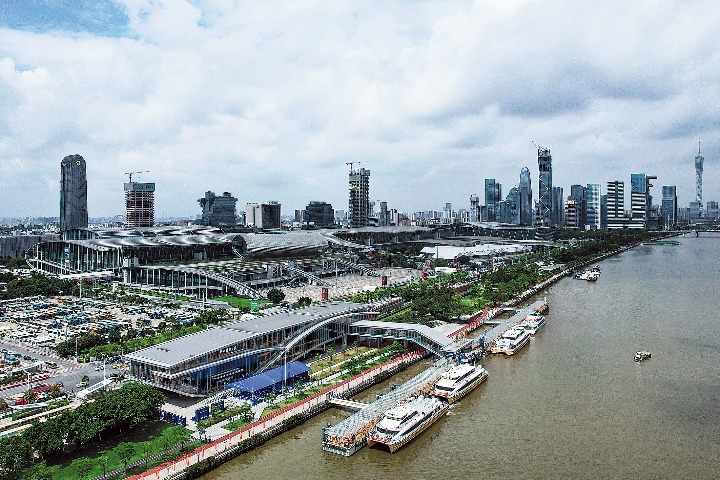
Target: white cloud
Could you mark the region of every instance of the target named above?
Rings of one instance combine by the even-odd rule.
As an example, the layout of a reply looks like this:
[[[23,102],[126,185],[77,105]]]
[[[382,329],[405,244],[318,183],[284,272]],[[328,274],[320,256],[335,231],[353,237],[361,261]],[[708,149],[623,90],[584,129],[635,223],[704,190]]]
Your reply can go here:
[[[158,213],[193,215],[199,210],[195,201],[205,190],[232,191],[240,203],[277,198],[288,213],[312,200],[326,200],[346,210],[347,161],[364,161],[371,170],[371,196],[402,210],[440,209],[447,200],[459,208],[468,203],[463,193],[482,193],[484,177],[495,177],[510,190],[525,165],[537,176],[532,140],[553,149],[556,184],[601,183],[642,171],[660,176],[656,184],[677,184],[681,203],[689,201],[694,190],[692,163],[698,136],[703,138],[706,161],[705,199],[718,198],[718,88],[720,65],[716,28],[720,13],[712,2],[611,2],[595,5],[566,1],[338,2],[301,1],[239,3],[124,0],[129,20],[126,38],[100,37],[85,33],[36,32],[0,30],[0,215],[57,215],[57,193],[46,187],[59,176],[59,162],[65,155],[80,153],[88,162],[90,215],[121,213],[124,171],[151,170],[142,179],[157,182]]]

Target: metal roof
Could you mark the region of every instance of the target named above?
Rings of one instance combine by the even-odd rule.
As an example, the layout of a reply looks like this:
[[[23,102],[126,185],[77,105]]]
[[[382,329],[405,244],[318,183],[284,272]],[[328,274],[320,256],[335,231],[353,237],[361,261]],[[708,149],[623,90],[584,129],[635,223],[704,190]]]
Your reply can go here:
[[[303,374],[310,371],[310,367],[299,361],[295,361],[286,364],[229,384],[225,388],[233,389],[249,393],[256,392],[273,386],[283,382],[287,379]]]
[[[129,359],[164,367],[171,367],[192,358],[200,357],[206,354],[235,344],[249,338],[293,326],[306,323],[313,323],[319,320],[333,318],[341,315],[365,310],[367,307],[363,304],[343,302],[329,302],[315,305],[302,309],[260,317],[219,327],[209,329],[184,336],[124,355]]]

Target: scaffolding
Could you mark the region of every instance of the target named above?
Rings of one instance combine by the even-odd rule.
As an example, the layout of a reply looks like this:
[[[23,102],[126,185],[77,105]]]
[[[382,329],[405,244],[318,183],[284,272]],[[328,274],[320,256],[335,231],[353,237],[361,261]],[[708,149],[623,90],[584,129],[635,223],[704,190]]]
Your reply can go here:
[[[427,393],[448,367],[449,360],[441,359],[432,366],[401,385],[380,396],[377,400],[336,425],[323,428],[323,450],[345,456],[350,456],[366,445],[367,441],[367,436],[372,430],[375,425],[389,409],[393,408],[413,395],[421,392]]]

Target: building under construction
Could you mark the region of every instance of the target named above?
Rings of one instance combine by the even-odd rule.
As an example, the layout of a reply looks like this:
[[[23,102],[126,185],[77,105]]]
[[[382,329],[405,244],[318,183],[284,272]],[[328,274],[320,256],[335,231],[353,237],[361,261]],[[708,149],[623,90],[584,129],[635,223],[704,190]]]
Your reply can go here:
[[[349,224],[350,228],[358,228],[368,226],[371,213],[370,211],[369,190],[369,182],[370,170],[362,168],[352,169],[352,164],[349,176]]]
[[[126,228],[151,227],[154,225],[154,212],[155,214],[154,201],[155,183],[151,183],[130,182],[124,184],[126,213]]]

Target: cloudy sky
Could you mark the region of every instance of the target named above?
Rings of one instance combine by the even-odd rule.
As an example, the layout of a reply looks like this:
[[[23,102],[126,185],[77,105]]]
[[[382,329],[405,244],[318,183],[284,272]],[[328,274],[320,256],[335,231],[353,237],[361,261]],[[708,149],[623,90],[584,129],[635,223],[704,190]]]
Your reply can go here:
[[[569,192],[570,184],[602,183],[617,179],[629,181],[631,172],[656,174],[655,197],[660,198],[660,185],[677,185],[681,207],[694,199],[694,159],[700,139],[705,160],[704,200],[720,200],[720,28],[720,7],[715,1],[608,1],[600,2],[508,0],[379,1],[69,0],[1,0],[0,5],[0,216],[58,215],[60,162],[64,156],[79,153],[87,160],[90,216],[122,214],[124,172],[149,170],[134,179],[157,182],[156,216],[193,216],[200,211],[196,200],[207,190],[233,192],[242,211],[247,201],[279,200],[286,215],[314,200],[329,201],[338,209],[347,209],[347,161],[371,170],[371,200],[383,200],[401,211],[440,209],[449,201],[456,208],[467,208],[469,193],[483,194],[483,178],[495,178],[503,184],[503,195],[518,182],[520,168],[529,166],[537,196],[536,144],[551,148],[555,183]]]

